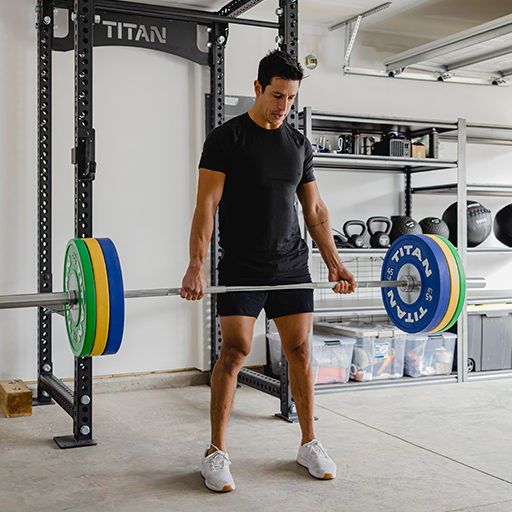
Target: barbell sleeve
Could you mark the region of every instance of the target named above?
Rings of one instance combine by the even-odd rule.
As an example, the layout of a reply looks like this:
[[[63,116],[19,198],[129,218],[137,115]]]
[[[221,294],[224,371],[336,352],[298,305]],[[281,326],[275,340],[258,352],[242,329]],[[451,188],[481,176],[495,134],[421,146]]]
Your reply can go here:
[[[35,306],[46,307],[59,306],[71,304],[76,300],[71,292],[51,292],[49,293],[38,293],[28,294],[8,295],[0,296],[0,309],[33,307]]]
[[[485,278],[481,277],[470,277],[466,278],[466,287],[468,288],[477,289],[481,289],[486,287],[486,282]]]

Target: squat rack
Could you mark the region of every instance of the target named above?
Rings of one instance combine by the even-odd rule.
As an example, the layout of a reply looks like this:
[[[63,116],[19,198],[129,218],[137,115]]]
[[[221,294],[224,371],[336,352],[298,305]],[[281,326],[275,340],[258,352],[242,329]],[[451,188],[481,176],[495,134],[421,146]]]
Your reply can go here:
[[[74,51],[75,75],[75,143],[71,153],[75,171],[75,238],[93,237],[93,183],[96,172],[95,149],[95,131],[93,125],[93,46],[134,46],[166,52],[210,68],[210,91],[206,107],[207,133],[224,122],[225,106],[225,51],[230,24],[241,24],[279,30],[275,41],[280,49],[298,56],[298,0],[279,0],[279,6],[276,10],[277,22],[244,19],[237,17],[263,0],[233,0],[216,12],[210,12],[165,6],[115,0],[37,0],[37,6],[38,110],[38,293],[53,292],[52,250],[52,51]],[[37,395],[33,405],[59,404],[73,419],[73,434],[53,438],[60,448],[96,445],[92,435],[92,358],[74,358],[74,393],[53,374],[52,349],[52,313],[41,306],[38,310],[38,373]],[[281,381],[244,369],[239,376],[239,381],[280,398],[282,415],[289,420],[296,420],[296,414],[291,413],[292,400],[289,390],[285,359]],[[219,356],[221,340],[220,328],[216,314],[216,298],[212,295],[212,369]],[[53,35],[56,8],[68,10],[69,34],[59,39]],[[212,268],[211,285],[219,284],[215,269],[220,258],[218,225],[216,220],[211,246]],[[197,49],[197,26],[204,26],[209,34],[208,53]],[[298,126],[297,102],[287,119],[294,127]]]

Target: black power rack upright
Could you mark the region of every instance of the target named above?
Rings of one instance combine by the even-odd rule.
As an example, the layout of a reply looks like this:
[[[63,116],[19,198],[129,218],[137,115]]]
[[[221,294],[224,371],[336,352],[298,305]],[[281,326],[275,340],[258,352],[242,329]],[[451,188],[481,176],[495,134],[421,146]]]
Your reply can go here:
[[[263,0],[234,0],[215,13],[165,6],[114,0],[37,0],[38,88],[38,291],[43,293],[53,292],[52,250],[52,51],[74,51],[75,73],[75,146],[72,150],[72,162],[75,167],[75,238],[93,237],[93,183],[96,171],[95,152],[95,132],[93,126],[93,47],[98,46],[132,46],[153,49],[176,55],[210,68],[210,91],[207,104],[207,132],[224,122],[225,100],[225,49],[228,37],[228,28],[231,23],[275,29],[278,33],[276,40],[279,48],[298,56],[298,0],[279,0],[276,22],[243,19],[237,17]],[[34,405],[49,405],[55,400],[73,419],[73,434],[54,438],[60,448],[69,448],[97,444],[92,435],[92,358],[75,358],[74,393],[54,375],[52,357],[52,320],[50,312],[43,308],[38,308],[38,387]],[[244,369],[239,376],[239,381],[280,398],[282,416],[291,421],[296,419],[288,386],[288,373],[284,370],[281,381]],[[215,314],[217,301],[212,296],[212,368],[219,356],[221,340],[219,324]],[[69,34],[62,38],[53,37],[55,12],[56,8],[68,10]],[[219,258],[218,228],[216,224],[211,248],[212,260],[212,284],[218,284],[215,269]],[[202,52],[197,47],[197,26],[205,26],[209,33],[208,52]],[[287,121],[298,127],[296,103]]]

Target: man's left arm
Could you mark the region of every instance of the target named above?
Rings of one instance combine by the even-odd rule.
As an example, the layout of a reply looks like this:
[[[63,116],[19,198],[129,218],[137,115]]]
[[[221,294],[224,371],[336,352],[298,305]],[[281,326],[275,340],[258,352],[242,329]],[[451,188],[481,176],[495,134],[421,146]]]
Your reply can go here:
[[[354,277],[345,267],[341,261],[333,238],[330,218],[329,213],[320,195],[316,181],[313,181],[300,185],[297,190],[297,195],[302,206],[306,226],[310,235],[317,246],[324,261],[328,268],[329,274],[329,282],[339,281],[339,284],[333,289],[337,293],[350,293],[355,291],[356,284]]]

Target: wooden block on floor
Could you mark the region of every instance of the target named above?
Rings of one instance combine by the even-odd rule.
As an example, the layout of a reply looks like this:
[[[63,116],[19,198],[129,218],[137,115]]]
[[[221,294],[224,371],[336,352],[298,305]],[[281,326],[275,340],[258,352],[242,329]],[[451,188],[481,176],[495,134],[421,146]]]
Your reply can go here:
[[[32,393],[31,391],[22,380],[12,380],[8,381],[0,381],[0,408],[7,418],[14,417],[30,416],[32,413]]]

